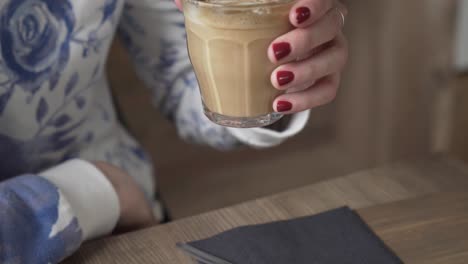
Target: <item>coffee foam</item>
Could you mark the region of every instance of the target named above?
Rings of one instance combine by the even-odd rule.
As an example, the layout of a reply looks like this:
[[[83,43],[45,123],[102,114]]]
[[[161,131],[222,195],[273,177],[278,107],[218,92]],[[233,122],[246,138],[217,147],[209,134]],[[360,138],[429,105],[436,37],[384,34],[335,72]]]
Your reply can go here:
[[[226,6],[245,6],[261,4],[274,4],[283,3],[286,1],[282,0],[199,0],[198,2],[210,4],[214,4]],[[195,1],[197,0],[192,0]]]
[[[255,28],[264,27],[273,27],[279,24],[283,24],[282,19],[287,19],[289,8],[284,7],[288,5],[274,6],[258,6],[246,7],[252,5],[252,1],[235,1],[227,0],[222,2],[224,6],[205,6],[188,3],[184,6],[184,14],[194,23],[208,25],[217,28],[226,28],[239,29],[255,27]],[[254,0],[255,3],[268,3],[273,2],[270,0]],[[234,3],[235,7],[229,6],[230,1]],[[241,5],[245,2],[245,6]]]

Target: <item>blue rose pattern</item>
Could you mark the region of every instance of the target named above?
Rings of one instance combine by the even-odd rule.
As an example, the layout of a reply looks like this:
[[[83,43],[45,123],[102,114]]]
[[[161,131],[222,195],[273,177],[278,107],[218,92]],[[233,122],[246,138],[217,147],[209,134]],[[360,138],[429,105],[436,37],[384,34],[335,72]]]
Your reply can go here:
[[[115,23],[115,14],[118,4],[118,0],[107,0],[99,11],[103,13],[99,26],[82,37],[83,27],[75,29],[76,20],[71,2],[67,0],[58,1],[54,0],[10,0],[6,7],[2,9],[0,16],[0,50],[1,54],[0,73],[8,77],[7,81],[0,82],[0,115],[3,112],[16,86],[20,87],[34,95],[42,86],[45,82],[49,82],[49,87],[52,91],[58,83],[61,74],[70,59],[70,45],[77,44],[83,47],[83,57],[87,57],[90,51],[99,52],[104,44],[111,40],[112,34],[101,36],[100,31],[101,27],[108,21]]]
[[[70,52],[70,42],[75,22],[72,6],[69,1],[42,0],[15,0],[10,2],[2,11],[0,18],[0,29],[1,53],[3,60],[3,70],[10,79],[8,83],[4,84],[10,86],[6,93],[11,94],[15,85],[17,85],[26,90],[34,94],[40,88],[42,84],[53,76],[57,76],[63,69],[68,61]],[[5,107],[6,101],[0,107],[0,112]]]
[[[0,181],[25,172],[37,171],[57,163],[66,158],[77,156],[81,145],[91,144],[92,131],[85,132],[83,136],[77,136],[74,132],[87,122],[87,117],[78,118],[66,113],[71,109],[77,112],[84,111],[89,111],[88,93],[102,77],[105,58],[98,60],[95,65],[91,75],[81,77],[78,71],[66,75],[62,73],[70,61],[70,52],[73,46],[77,48],[89,49],[90,42],[100,46],[111,43],[108,33],[101,34],[100,29],[108,22],[114,20],[119,1],[115,0],[106,0],[98,11],[102,17],[98,26],[86,32],[84,40],[77,40],[85,30],[84,26],[74,30],[77,23],[72,4],[69,0],[10,0],[0,12],[0,75],[8,77],[0,85],[0,118],[10,102],[11,95],[19,88],[32,95],[25,99],[24,104],[35,107],[35,120],[38,125],[33,137],[25,139],[17,139],[12,135],[0,133],[0,157],[4,157],[0,165]],[[63,89],[63,98],[58,106],[51,107],[52,100],[58,96],[42,96],[36,99],[36,94],[46,88],[53,93],[60,82]],[[103,108],[104,106],[97,104],[93,108]],[[96,45],[92,48],[99,49]],[[109,122],[113,120],[103,120]]]
[[[57,188],[44,179],[31,175],[25,175],[16,178],[16,184],[0,183],[0,244],[0,263],[6,264],[21,263],[36,263],[40,264],[53,263],[57,263],[77,249],[81,243],[81,231],[75,217],[72,221],[65,229],[59,232],[54,236],[50,237],[51,231],[58,218],[58,208],[59,194]],[[25,252],[25,248],[32,251]],[[34,234],[33,239],[30,234]]]

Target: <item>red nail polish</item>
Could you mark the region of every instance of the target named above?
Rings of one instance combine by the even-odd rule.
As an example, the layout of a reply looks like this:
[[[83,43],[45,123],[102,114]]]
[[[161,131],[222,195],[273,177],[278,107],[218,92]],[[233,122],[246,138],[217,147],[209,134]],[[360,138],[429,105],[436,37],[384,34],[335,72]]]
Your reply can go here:
[[[295,76],[294,77],[294,73],[290,71],[278,71],[276,75],[278,84],[281,86],[285,85],[293,81]]]
[[[291,50],[291,47],[289,43],[285,42],[279,42],[281,43],[277,43],[273,44],[273,48],[274,54],[276,58],[278,61],[290,54]]]
[[[284,112],[288,111],[292,109],[292,104],[290,102],[286,101],[278,101],[276,106],[277,112]]]
[[[307,20],[310,16],[310,9],[307,7],[300,7],[296,9],[296,20],[298,24],[300,24]]]

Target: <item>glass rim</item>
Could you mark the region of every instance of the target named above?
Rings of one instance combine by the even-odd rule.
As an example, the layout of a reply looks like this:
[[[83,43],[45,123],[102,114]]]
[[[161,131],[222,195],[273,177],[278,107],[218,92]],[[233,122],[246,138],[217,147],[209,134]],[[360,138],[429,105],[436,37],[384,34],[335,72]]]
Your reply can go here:
[[[236,8],[243,8],[262,7],[266,6],[271,7],[287,4],[294,2],[296,0],[262,0],[267,2],[261,2],[253,0],[250,2],[239,1],[233,0],[208,0],[210,1],[202,0],[182,0],[188,3],[206,7],[213,7]]]

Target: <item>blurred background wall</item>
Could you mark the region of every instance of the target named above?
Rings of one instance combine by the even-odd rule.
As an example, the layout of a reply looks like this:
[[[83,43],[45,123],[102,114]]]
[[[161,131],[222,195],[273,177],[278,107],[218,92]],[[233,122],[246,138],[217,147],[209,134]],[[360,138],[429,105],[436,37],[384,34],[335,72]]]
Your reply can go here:
[[[344,76],[338,97],[332,104],[313,110],[308,127],[302,134],[277,148],[261,151],[243,148],[227,153],[221,153],[202,146],[194,146],[180,141],[174,128],[150,104],[150,95],[136,77],[125,52],[117,38],[114,43],[108,65],[108,72],[118,105],[130,130],[152,155],[157,170],[158,186],[175,218],[194,214],[335,177],[361,169],[371,167],[402,159],[412,159],[438,152],[448,152],[468,160],[468,145],[465,139],[468,129],[467,79],[453,69],[453,58],[457,3],[453,0],[351,0],[346,0],[349,12],[345,30],[350,42],[350,60]]]

